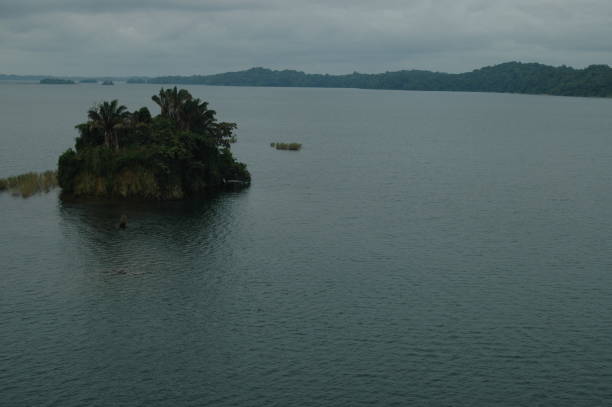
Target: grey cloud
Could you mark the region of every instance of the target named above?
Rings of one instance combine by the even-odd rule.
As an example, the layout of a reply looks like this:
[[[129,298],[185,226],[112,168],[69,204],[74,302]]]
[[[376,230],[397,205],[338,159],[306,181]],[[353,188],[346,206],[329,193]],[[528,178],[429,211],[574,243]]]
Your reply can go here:
[[[67,12],[80,14],[121,13],[157,11],[175,11],[180,10],[186,12],[221,12],[235,10],[250,10],[263,8],[265,3],[242,0],[215,0],[209,1],[187,0],[177,0],[171,1],[161,0],[50,0],[4,0],[0,5],[0,18],[19,18],[25,16]]]
[[[228,1],[138,1],[132,0],[99,2],[68,0],[4,0],[0,6],[0,72],[25,73],[137,75],[212,73],[258,66],[300,69],[312,72],[371,72],[416,68],[456,72],[510,60],[536,61],[545,63],[583,66],[595,63],[612,63],[612,3],[601,0],[414,0],[410,1],[388,0],[371,1],[353,0],[300,2],[292,0]]]

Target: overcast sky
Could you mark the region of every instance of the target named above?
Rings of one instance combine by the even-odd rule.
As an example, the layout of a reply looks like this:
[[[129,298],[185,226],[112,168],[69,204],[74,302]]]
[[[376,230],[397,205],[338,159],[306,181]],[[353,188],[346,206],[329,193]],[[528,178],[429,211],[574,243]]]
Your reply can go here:
[[[239,70],[257,66],[279,69],[296,69],[314,73],[382,72],[403,69],[425,69],[450,72],[463,72],[479,67],[513,60],[579,67],[595,64],[612,64],[612,0],[277,0],[0,0],[0,73],[74,75],[124,75],[205,74]]]

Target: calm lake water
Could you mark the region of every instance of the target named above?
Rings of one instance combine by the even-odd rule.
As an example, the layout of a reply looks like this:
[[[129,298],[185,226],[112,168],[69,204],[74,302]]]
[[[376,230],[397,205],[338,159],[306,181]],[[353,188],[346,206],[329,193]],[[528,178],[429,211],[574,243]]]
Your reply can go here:
[[[0,263],[0,406],[14,406],[590,406],[610,405],[612,396],[612,100],[497,94],[192,86],[188,90],[211,103],[220,119],[239,123],[236,157],[248,164],[254,183],[249,190],[217,195],[206,201],[147,204],[62,203],[54,192],[24,200],[1,193]],[[150,98],[160,87],[147,85],[75,85],[0,84],[0,177],[55,167],[58,155],[74,143],[74,124],[84,121],[86,111],[94,102],[116,98],[132,109],[145,104],[157,113]],[[274,141],[297,141],[305,145],[300,152],[275,151],[268,144]],[[122,212],[129,216],[129,229],[120,232],[115,226]]]

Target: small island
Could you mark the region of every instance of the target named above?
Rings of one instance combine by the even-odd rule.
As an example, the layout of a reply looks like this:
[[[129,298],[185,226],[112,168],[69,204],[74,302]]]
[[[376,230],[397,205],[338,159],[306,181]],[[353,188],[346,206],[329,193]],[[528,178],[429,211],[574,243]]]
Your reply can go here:
[[[113,81],[111,80],[104,80],[102,83],[102,85],[106,86],[110,86],[114,85]]]
[[[40,80],[40,84],[51,84],[55,85],[60,84],[75,84],[75,82],[71,80],[55,78],[46,78]]]
[[[96,79],[91,79],[87,78],[79,81],[79,83],[90,84],[94,84],[98,82]]]
[[[251,178],[245,164],[236,161],[230,150],[230,144],[235,141],[236,123],[217,122],[216,112],[208,108],[208,103],[192,96],[187,90],[163,89],[151,98],[161,107],[161,113],[153,118],[146,107],[130,112],[116,100],[95,105],[88,111],[88,121],[76,126],[80,134],[76,139],[75,148],[67,150],[59,159],[57,178],[64,196],[156,200],[170,200],[181,199],[224,187],[249,186]]]
[[[269,145],[272,147],[278,150],[283,150],[298,151],[301,149],[302,145],[301,143],[291,142],[293,143],[277,142],[273,142]]]

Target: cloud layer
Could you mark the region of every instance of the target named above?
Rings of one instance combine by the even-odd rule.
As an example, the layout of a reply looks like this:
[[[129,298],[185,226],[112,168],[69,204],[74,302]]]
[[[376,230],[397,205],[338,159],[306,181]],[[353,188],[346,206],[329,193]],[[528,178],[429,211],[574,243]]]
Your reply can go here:
[[[605,0],[332,0],[297,1],[293,0],[185,0],[163,1],[111,0],[101,1],[79,0],[3,0],[0,4],[0,73],[76,75],[130,75],[203,74],[243,69],[254,66],[297,69],[309,72],[345,73],[354,71],[373,72],[414,68],[456,72],[512,60],[533,61],[556,65],[565,64],[580,67],[597,63],[612,64],[612,2]]]

